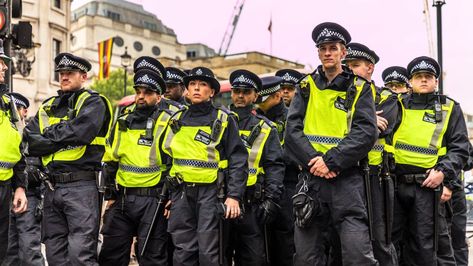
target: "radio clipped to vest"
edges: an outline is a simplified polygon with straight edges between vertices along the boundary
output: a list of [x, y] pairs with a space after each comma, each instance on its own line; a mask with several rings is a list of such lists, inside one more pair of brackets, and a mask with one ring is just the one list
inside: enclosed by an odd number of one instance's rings
[[141, 138], [148, 140], [152, 140], [153, 138], [153, 131], [155, 123], [154, 119], [150, 117], [150, 118], [147, 119], [147, 121], [145, 135], [141, 135]]
[[434, 105], [435, 121], [438, 123], [442, 121], [442, 107], [439, 100], [441, 99], [439, 99], [435, 101]]
[[211, 131], [211, 140], [214, 142], [216, 142], [218, 139], [222, 130], [222, 117], [223, 115], [217, 118], [217, 119], [213, 121]]

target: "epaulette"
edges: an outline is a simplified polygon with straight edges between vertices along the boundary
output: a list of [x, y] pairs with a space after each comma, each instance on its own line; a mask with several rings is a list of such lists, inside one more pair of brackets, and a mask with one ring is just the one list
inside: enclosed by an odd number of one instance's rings
[[83, 91], [87, 91], [89, 94], [94, 95], [100, 95], [100, 93], [91, 89], [86, 89]]
[[296, 88], [299, 88], [299, 91], [304, 98], [308, 98], [310, 94], [310, 87], [309, 78], [310, 74], [307, 74], [307, 75], [302, 78], [301, 78], [300, 82], [296, 85]]
[[213, 103], [213, 105], [216, 109], [220, 110], [226, 114], [230, 116], [233, 116], [238, 117], [238, 115], [234, 112], [233, 112], [229, 109], [223, 105], [219, 103]]
[[456, 105], [460, 104], [455, 100], [445, 95], [439, 95], [441, 96], [440, 99], [442, 103], [442, 104], [446, 103], [446, 101], [447, 99], [454, 102], [455, 106]]
[[259, 114], [255, 114], [255, 117], [260, 118], [258, 119], [263, 120], [266, 124], [272, 128], [277, 129], [277, 127], [276, 123], [275, 123], [267, 118], [267, 117], [264, 116]]

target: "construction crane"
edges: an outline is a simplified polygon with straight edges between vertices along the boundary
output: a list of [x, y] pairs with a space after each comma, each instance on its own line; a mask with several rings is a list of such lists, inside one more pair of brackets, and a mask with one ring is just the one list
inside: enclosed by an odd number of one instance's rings
[[237, 24], [245, 2], [245, 0], [237, 0], [231, 17], [222, 40], [219, 50], [218, 54], [225, 56], [231, 43]]
[[423, 14], [424, 12], [424, 17], [426, 25], [427, 37], [428, 42], [429, 54], [431, 57], [435, 57], [434, 46], [433, 38], [432, 34], [432, 30], [430, 13], [428, 0], [424, 0], [424, 9]]

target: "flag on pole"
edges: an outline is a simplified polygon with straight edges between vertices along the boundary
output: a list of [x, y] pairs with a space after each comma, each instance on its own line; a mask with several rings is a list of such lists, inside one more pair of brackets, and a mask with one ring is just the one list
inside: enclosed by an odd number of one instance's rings
[[98, 43], [99, 61], [99, 70], [98, 79], [100, 80], [106, 78], [108, 78], [110, 73], [110, 68], [112, 52], [113, 44], [113, 37], [111, 38], [106, 40]]

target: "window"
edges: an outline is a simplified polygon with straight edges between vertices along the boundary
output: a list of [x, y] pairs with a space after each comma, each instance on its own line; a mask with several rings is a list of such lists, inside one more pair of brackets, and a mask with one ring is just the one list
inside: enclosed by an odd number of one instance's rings
[[135, 41], [133, 45], [134, 49], [139, 52], [143, 50], [143, 46], [141, 42], [137, 41]]
[[187, 53], [187, 58], [195, 58], [196, 56], [196, 51], [187, 51], [186, 55]]
[[107, 17], [110, 18], [115, 21], [120, 21], [120, 14], [115, 12], [109, 11], [107, 11]]
[[[61, 48], [62, 42], [60, 40], [54, 39], [53, 40], [52, 46], [53, 50], [52, 53], [54, 59], [60, 52], [61, 54]], [[53, 64], [53, 69], [54, 75], [53, 80], [58, 82], [59, 80], [59, 73], [55, 72], [54, 73], [55, 64]]]
[[54, 7], [57, 7], [55, 8], [61, 9], [61, 0], [53, 0]]
[[145, 21], [144, 22], [144, 28], [148, 29], [152, 31], [157, 31], [157, 26], [156, 24]]
[[115, 36], [113, 41], [115, 45], [116, 44], [118, 47], [122, 47], [124, 45], [124, 41], [122, 37], [118, 36]]
[[161, 52], [159, 47], [158, 46], [154, 46], [153, 45], [152, 50], [153, 55], [158, 56], [159, 56]]

